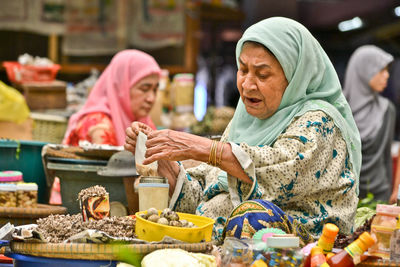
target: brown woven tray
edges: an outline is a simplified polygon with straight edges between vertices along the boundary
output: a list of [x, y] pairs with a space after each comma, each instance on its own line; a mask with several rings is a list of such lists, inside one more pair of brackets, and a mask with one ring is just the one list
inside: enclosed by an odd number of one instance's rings
[[373, 267], [377, 266], [382, 267], [389, 267], [400, 266], [400, 262], [396, 262], [388, 260], [378, 259], [374, 258], [370, 258], [366, 260], [355, 266], [360, 267]]
[[0, 207], [0, 225], [5, 225], [8, 221], [16, 226], [25, 224], [36, 223], [37, 218], [43, 218], [48, 216], [51, 214], [67, 214], [67, 207], [49, 205], [43, 204], [37, 204], [36, 208], [9, 207]]
[[13, 252], [35, 256], [54, 258], [75, 259], [98, 260], [121, 260], [118, 255], [121, 248], [128, 249], [135, 253], [137, 253], [143, 256], [155, 250], [169, 248], [180, 248], [187, 251], [194, 252], [200, 252], [207, 253], [211, 252], [213, 243], [212, 242], [194, 243], [172, 244], [132, 244], [124, 245], [102, 244], [55, 243], [27, 243], [14, 241], [10, 243], [10, 247]]
[[67, 207], [49, 205], [43, 204], [37, 204], [37, 208], [15, 207], [0, 207], [0, 216], [2, 217], [19, 218], [39, 218], [50, 215], [51, 214], [65, 214], [67, 210]]

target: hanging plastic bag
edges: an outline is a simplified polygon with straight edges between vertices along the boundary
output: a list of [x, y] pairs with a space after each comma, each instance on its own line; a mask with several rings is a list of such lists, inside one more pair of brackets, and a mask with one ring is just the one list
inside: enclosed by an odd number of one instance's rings
[[24, 96], [17, 90], [7, 85], [0, 81], [0, 121], [6, 121], [20, 123], [24, 122], [29, 116], [30, 111], [26, 103]]

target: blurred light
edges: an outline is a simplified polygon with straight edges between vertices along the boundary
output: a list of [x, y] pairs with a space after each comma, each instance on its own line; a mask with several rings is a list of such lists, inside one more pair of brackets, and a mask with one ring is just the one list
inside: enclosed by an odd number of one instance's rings
[[394, 12], [396, 16], [400, 17], [400, 6], [399, 6], [395, 8], [394, 7]]
[[338, 29], [343, 32], [346, 31], [348, 31], [360, 28], [363, 26], [363, 21], [358, 17], [354, 17], [353, 19], [340, 22], [338, 25]]
[[194, 90], [194, 114], [196, 118], [198, 121], [202, 121], [202, 120], [206, 113], [207, 109], [207, 87], [204, 83], [200, 82], [198, 82], [195, 87]]

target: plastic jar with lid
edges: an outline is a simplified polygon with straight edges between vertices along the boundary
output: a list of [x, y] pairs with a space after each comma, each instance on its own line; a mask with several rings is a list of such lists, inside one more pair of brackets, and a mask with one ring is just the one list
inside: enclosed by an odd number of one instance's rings
[[384, 259], [390, 259], [390, 241], [393, 233], [396, 228], [397, 218], [400, 213], [400, 207], [390, 205], [378, 204], [376, 208], [376, 215], [371, 223], [371, 234], [377, 241], [373, 246], [369, 248], [368, 253], [374, 256], [382, 257]]
[[38, 187], [36, 183], [20, 183], [16, 185], [17, 203], [17, 207], [35, 207], [37, 206], [38, 192]]
[[23, 172], [17, 171], [13, 171], [9, 170], [11, 171], [1, 171], [0, 174], [0, 183], [18, 183], [23, 182], [22, 173]]
[[13, 184], [0, 183], [0, 206], [3, 207], [15, 207], [17, 206], [16, 193], [16, 186], [17, 185]]
[[168, 208], [169, 188], [168, 180], [164, 177], [148, 176], [142, 176], [139, 183], [138, 187], [139, 201], [139, 210], [141, 211], [146, 210], [150, 208], [155, 208], [158, 210], [162, 210]]
[[299, 237], [293, 235], [287, 234], [289, 235], [275, 235], [267, 238], [267, 246], [269, 251], [268, 259], [268, 266], [302, 266], [303, 262], [304, 256], [300, 248], [300, 242]]
[[190, 73], [181, 73], [175, 75], [173, 79], [171, 90], [172, 90], [170, 97], [171, 97], [171, 101], [176, 112], [180, 113], [193, 112], [194, 98], [194, 75]]

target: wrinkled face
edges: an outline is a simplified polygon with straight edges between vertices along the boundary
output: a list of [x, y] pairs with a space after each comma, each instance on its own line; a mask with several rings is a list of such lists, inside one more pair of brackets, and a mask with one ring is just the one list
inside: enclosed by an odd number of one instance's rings
[[273, 115], [278, 108], [288, 83], [284, 74], [282, 67], [274, 55], [261, 45], [254, 43], [246, 42], [243, 46], [239, 59], [240, 66], [237, 75], [237, 86], [246, 109], [249, 114], [260, 119], [266, 119]]
[[380, 71], [372, 77], [369, 83], [369, 84], [373, 91], [380, 93], [381, 92], [387, 87], [387, 82], [390, 76], [388, 67], [386, 67]]
[[130, 92], [131, 104], [131, 108], [132, 112], [136, 118], [140, 118], [144, 117], [148, 115], [156, 99], [157, 92], [159, 83], [159, 76], [156, 74], [152, 74], [145, 77], [138, 82], [131, 88]]

